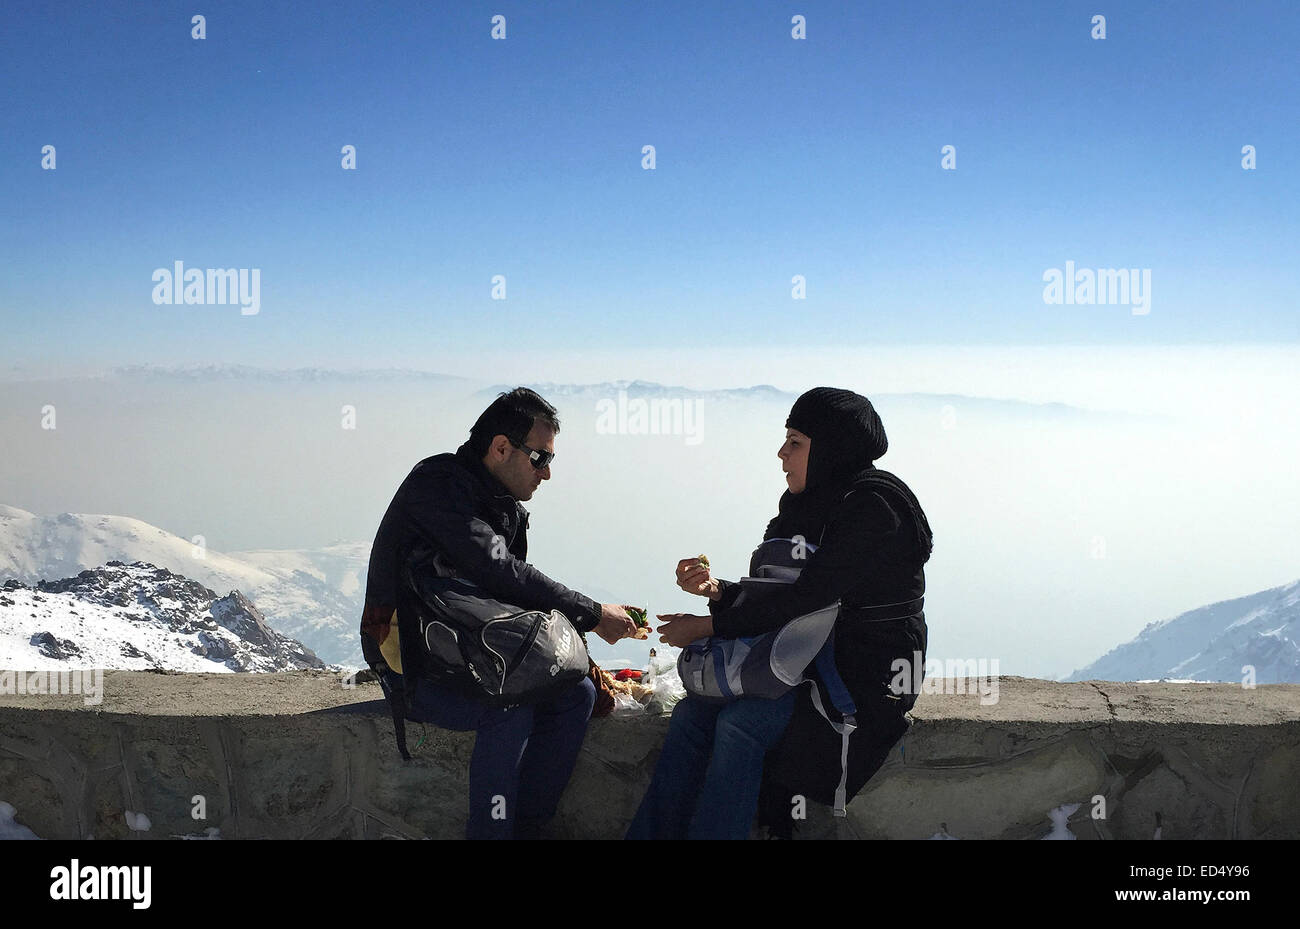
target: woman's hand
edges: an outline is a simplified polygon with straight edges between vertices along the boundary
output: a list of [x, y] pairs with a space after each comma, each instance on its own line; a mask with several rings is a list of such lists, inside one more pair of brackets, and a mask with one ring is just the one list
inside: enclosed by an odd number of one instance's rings
[[697, 640], [709, 637], [713, 634], [712, 617], [706, 616], [683, 614], [658, 614], [657, 618], [662, 624], [654, 631], [660, 635], [660, 641], [674, 647], [684, 647]]
[[689, 593], [707, 597], [715, 601], [719, 599], [721, 594], [718, 580], [712, 577], [707, 563], [699, 556], [679, 560], [676, 569], [676, 580], [679, 587]]

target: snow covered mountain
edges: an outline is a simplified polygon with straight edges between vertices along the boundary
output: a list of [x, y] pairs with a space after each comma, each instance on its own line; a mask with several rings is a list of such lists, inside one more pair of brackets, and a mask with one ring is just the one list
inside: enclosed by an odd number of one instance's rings
[[307, 644], [323, 661], [362, 667], [357, 631], [370, 543], [341, 543], [315, 551], [261, 551], [226, 554], [215, 552], [140, 520], [122, 516], [66, 513], [44, 517], [0, 504], [0, 582], [12, 578], [31, 586], [44, 579], [63, 578], [109, 561], [140, 562], [160, 566], [215, 590], [240, 590], [253, 601], [275, 630]]
[[160, 669], [191, 672], [249, 671], [268, 672], [325, 667], [318, 657], [302, 644], [270, 629], [260, 611], [236, 589], [222, 598], [202, 584], [152, 564], [112, 562], [60, 580], [40, 582], [33, 587], [11, 579], [0, 588], [0, 667], [19, 670], [122, 669]]
[[1068, 681], [1099, 680], [1129, 681], [1172, 678], [1189, 680], [1242, 682], [1244, 665], [1254, 666], [1256, 683], [1300, 683], [1300, 580], [1290, 584], [1192, 610], [1173, 618], [1149, 624], [1135, 639], [1112, 650], [1093, 663], [1064, 679]]

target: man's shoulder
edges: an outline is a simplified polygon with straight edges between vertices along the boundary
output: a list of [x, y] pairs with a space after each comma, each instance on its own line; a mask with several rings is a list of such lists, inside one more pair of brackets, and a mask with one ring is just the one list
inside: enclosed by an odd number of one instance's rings
[[421, 460], [414, 465], [408, 475], [408, 480], [418, 480], [450, 477], [468, 479], [472, 477], [471, 472], [454, 452], [444, 452], [427, 457]]
[[[477, 501], [495, 501], [496, 497], [478, 472], [458, 452], [448, 452], [431, 456], [418, 462], [409, 473], [403, 483], [403, 488], [407, 490], [423, 491], [437, 489], [470, 495]], [[517, 500], [509, 498], [510, 505], [520, 508]]]
[[416, 463], [413, 467], [411, 473], [431, 474], [442, 473], [451, 470], [468, 473], [462, 462], [457, 457], [454, 452], [444, 452], [427, 457]]
[[440, 453], [421, 460], [414, 465], [403, 480], [397, 493], [402, 496], [414, 492], [418, 494], [436, 487], [451, 485], [468, 489], [473, 487], [473, 476], [458, 459], [454, 453]]

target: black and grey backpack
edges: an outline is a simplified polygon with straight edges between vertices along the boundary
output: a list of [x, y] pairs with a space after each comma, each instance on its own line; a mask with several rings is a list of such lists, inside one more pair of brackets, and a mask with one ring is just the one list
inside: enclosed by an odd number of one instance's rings
[[[414, 618], [410, 628], [416, 635], [424, 675], [434, 680], [441, 678], [468, 690], [491, 706], [509, 706], [541, 701], [586, 677], [589, 669], [587, 650], [577, 630], [560, 611], [532, 610], [501, 602], [462, 577], [442, 577], [408, 569], [406, 580], [413, 594]], [[408, 628], [403, 617], [403, 632]]]

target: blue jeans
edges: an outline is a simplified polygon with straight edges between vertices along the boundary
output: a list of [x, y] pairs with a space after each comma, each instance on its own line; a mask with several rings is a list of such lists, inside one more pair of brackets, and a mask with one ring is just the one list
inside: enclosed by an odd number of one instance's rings
[[768, 750], [779, 740], [792, 716], [796, 695], [793, 690], [779, 699], [742, 698], [726, 703], [711, 702], [689, 695], [677, 704], [648, 790], [626, 834], [627, 839], [747, 839], [757, 807], [764, 758]]
[[505, 709], [495, 708], [461, 693], [420, 680], [410, 707], [412, 717], [450, 730], [477, 732], [469, 770], [469, 815], [465, 837], [472, 839], [537, 838], [543, 824], [553, 818], [581, 748], [596, 695], [593, 683], [588, 677], [545, 702]]

